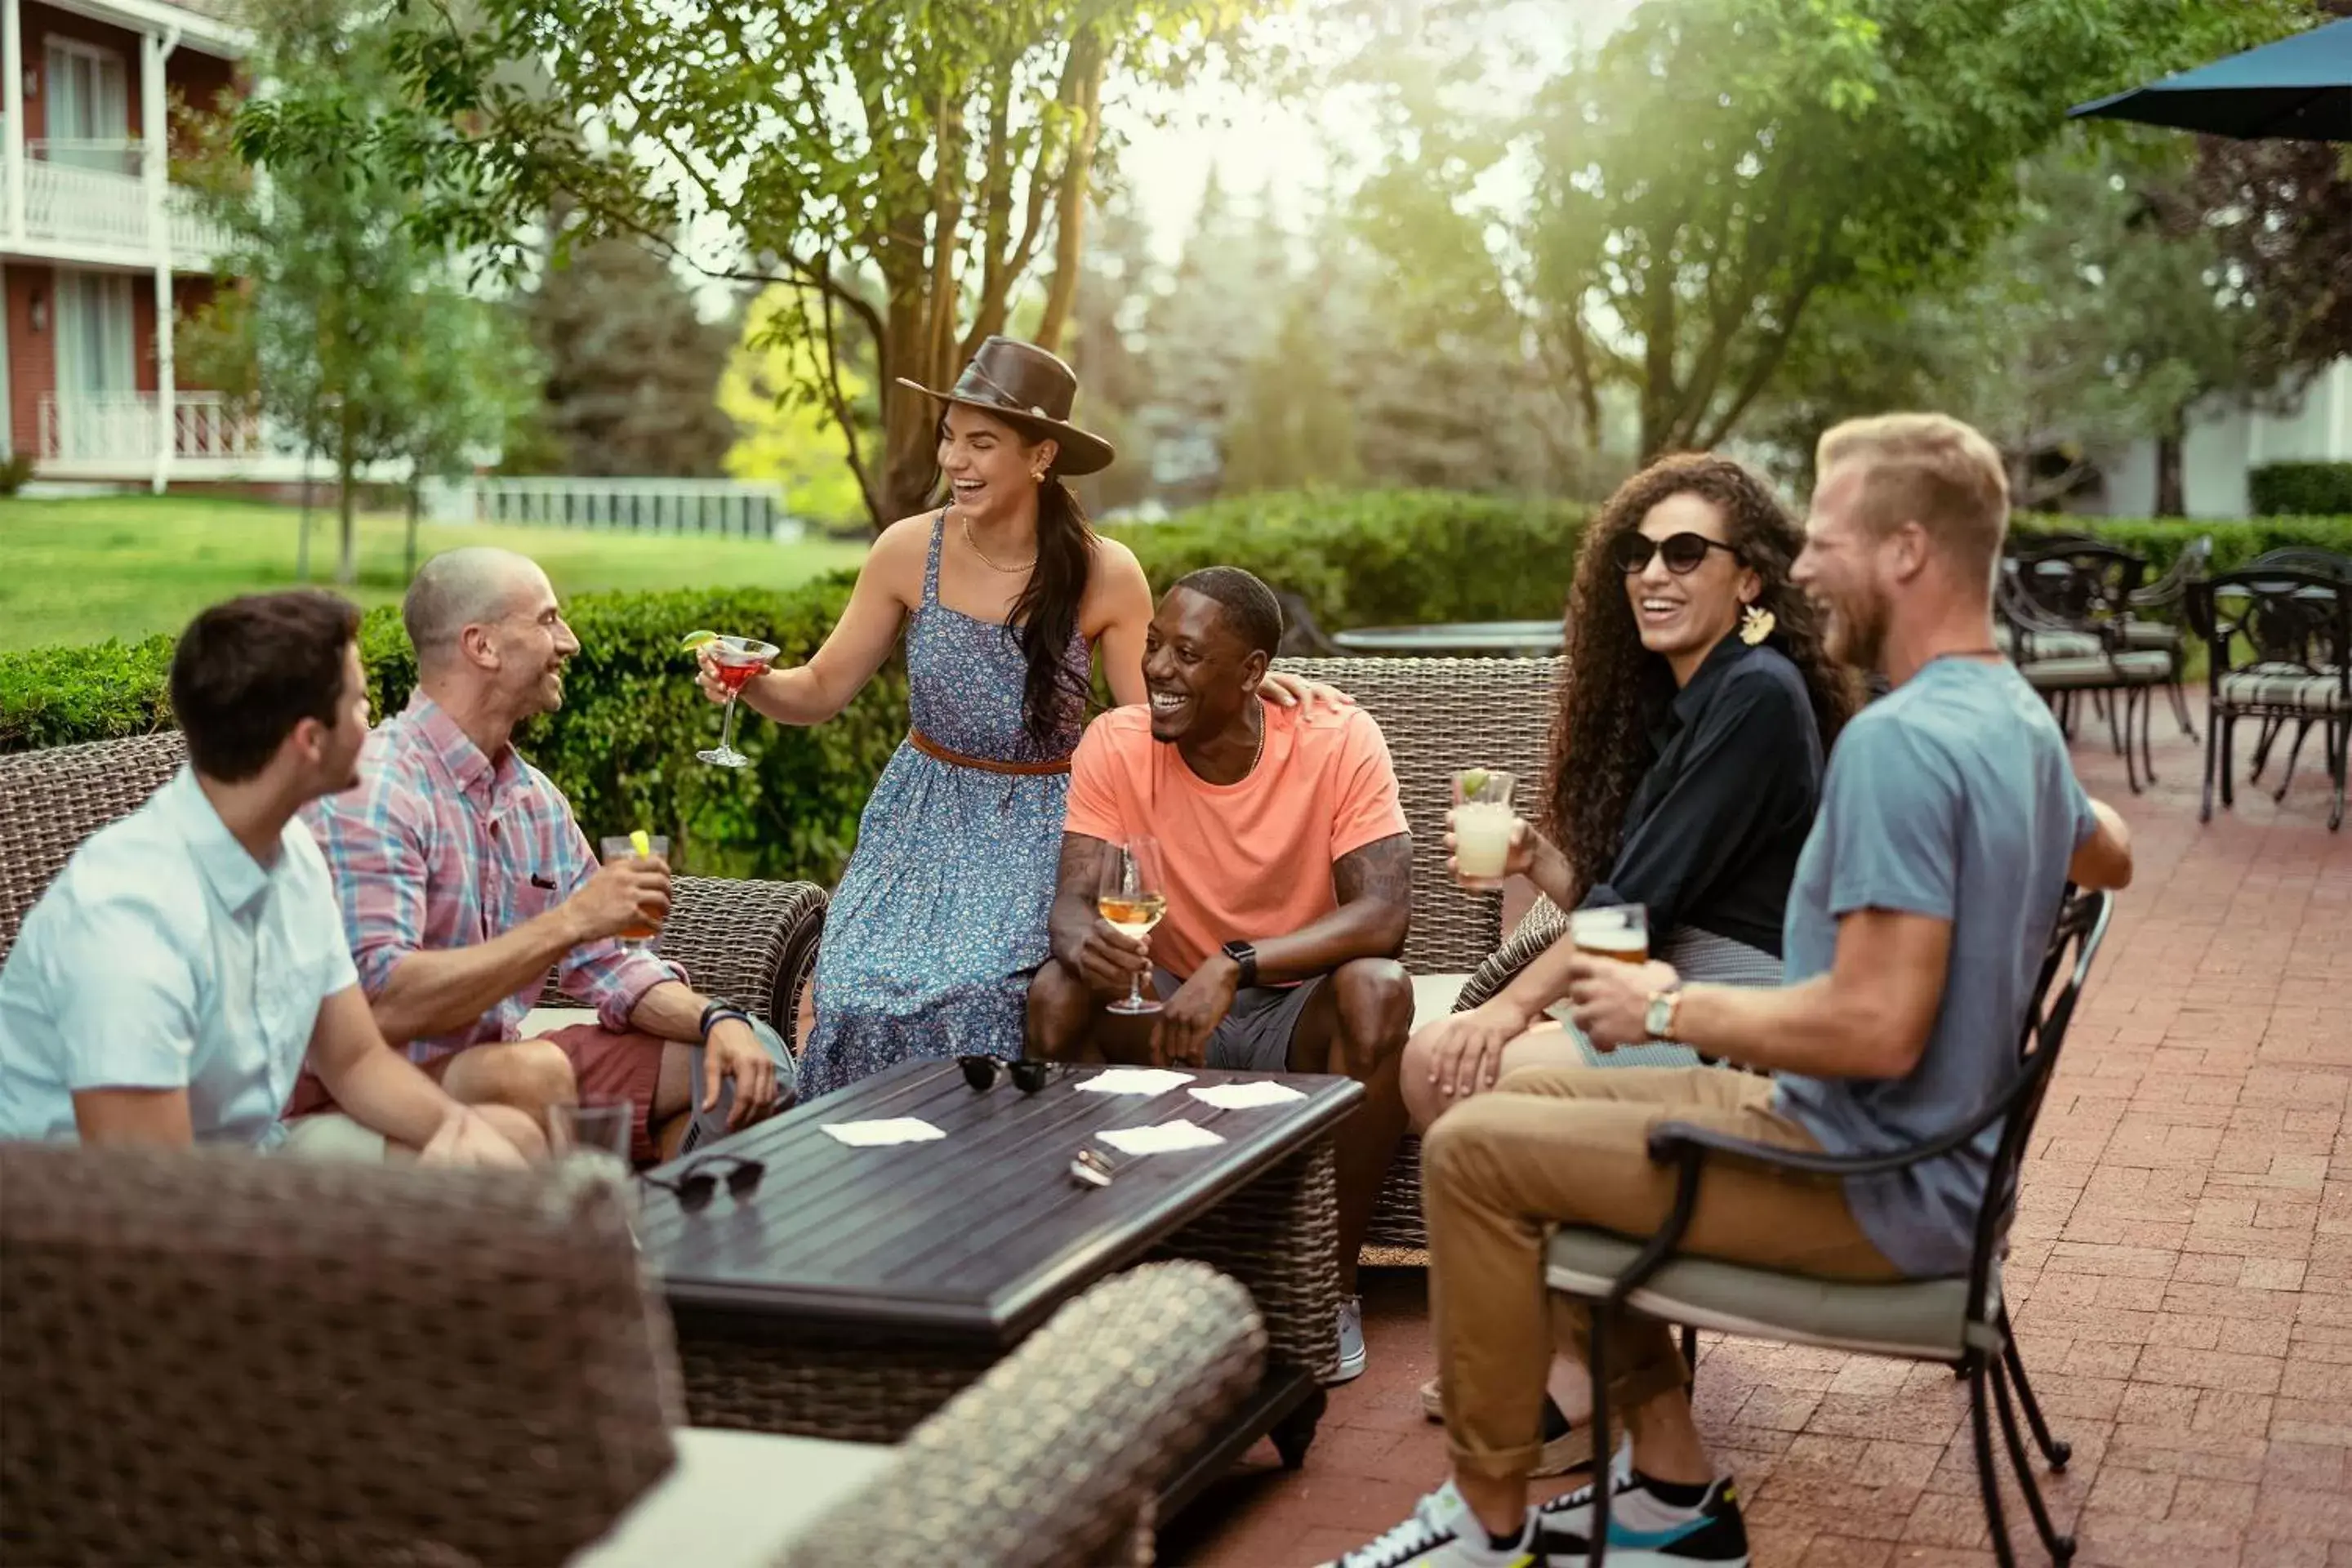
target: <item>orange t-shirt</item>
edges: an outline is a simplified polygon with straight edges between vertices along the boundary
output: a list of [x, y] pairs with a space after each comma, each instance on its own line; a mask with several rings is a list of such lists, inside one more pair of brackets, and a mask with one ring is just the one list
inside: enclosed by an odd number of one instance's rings
[[1257, 941], [1288, 935], [1338, 908], [1330, 868], [1339, 858], [1372, 842], [1408, 831], [1393, 767], [1381, 730], [1368, 713], [1353, 709], [1314, 713], [1267, 704], [1264, 754], [1252, 773], [1232, 785], [1212, 785], [1192, 772], [1174, 744], [1154, 742], [1146, 707], [1128, 706], [1100, 715], [1086, 731], [1073, 759], [1066, 831], [1110, 841], [1148, 834], [1160, 844], [1169, 908], [1150, 941], [1155, 963], [1183, 978], [1230, 940]]

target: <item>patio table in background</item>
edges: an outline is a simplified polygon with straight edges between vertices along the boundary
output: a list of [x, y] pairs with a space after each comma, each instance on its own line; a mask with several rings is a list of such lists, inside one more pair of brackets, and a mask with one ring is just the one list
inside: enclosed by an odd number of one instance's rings
[[1563, 622], [1554, 619], [1501, 621], [1358, 628], [1331, 634], [1331, 641], [1350, 653], [1398, 656], [1441, 657], [1451, 655], [1475, 655], [1532, 657], [1559, 653], [1563, 646]]

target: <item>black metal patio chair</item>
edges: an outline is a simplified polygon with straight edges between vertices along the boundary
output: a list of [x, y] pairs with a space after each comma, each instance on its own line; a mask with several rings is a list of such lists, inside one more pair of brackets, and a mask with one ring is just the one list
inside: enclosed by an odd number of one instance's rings
[[[2075, 700], [2086, 692], [2104, 709], [2115, 748], [2126, 761], [2127, 784], [2135, 795], [2154, 777], [2148, 724], [2153, 688], [2179, 679], [2179, 656], [2156, 648], [2133, 648], [2129, 644], [2131, 596], [2138, 588], [2147, 563], [2137, 555], [2096, 543], [2067, 543], [2006, 560], [1996, 584], [1996, 611], [2009, 636], [2010, 653], [2023, 678], [2050, 702], [2070, 739], [2075, 731]], [[2140, 754], [2135, 759], [2130, 745], [2137, 720]]]
[[[1559, 1228], [1548, 1248], [1548, 1285], [1591, 1308], [1592, 1431], [1609, 1431], [1606, 1361], [1612, 1318], [1623, 1311], [1717, 1331], [1951, 1365], [1969, 1383], [1977, 1468], [1994, 1551], [2001, 1568], [2014, 1568], [1993, 1461], [1990, 1415], [1997, 1404], [2005, 1447], [2036, 1530], [2055, 1562], [2064, 1564], [2075, 1549], [2052, 1521], [2022, 1444], [2014, 1406], [2021, 1404], [2035, 1443], [2053, 1470], [2063, 1470], [2072, 1449], [2053, 1436], [2032, 1391], [2002, 1299], [2000, 1272], [2030, 1140], [2076, 1004], [2107, 928], [2113, 902], [2106, 893], [2071, 894], [2045, 950], [2034, 1010], [2020, 1034], [2017, 1077], [1991, 1101], [1913, 1149], [1877, 1156], [1843, 1157], [1771, 1147], [1685, 1123], [1662, 1123], [1649, 1136], [1650, 1159], [1676, 1168], [1676, 1195], [1667, 1221], [1646, 1241], [1590, 1227]], [[1887, 1283], [1853, 1284], [1679, 1253], [1710, 1161], [1735, 1160], [1779, 1172], [1842, 1178], [1891, 1173], [1968, 1146], [1998, 1128], [1966, 1274]], [[1608, 1487], [1596, 1486], [1591, 1565], [1602, 1568], [1608, 1533]]]
[[2352, 557], [2300, 549], [2278, 553], [2191, 586], [2186, 601], [2192, 627], [2207, 644], [2210, 705], [2200, 821], [2210, 821], [2217, 776], [2225, 810], [2235, 805], [2231, 757], [2236, 722], [2250, 718], [2262, 724], [2252, 778], [2259, 779], [2273, 742], [2290, 721], [2297, 730], [2275, 798], [2283, 801], [2304, 742], [2314, 727], [2323, 731], [2326, 766], [2335, 789], [2329, 827], [2339, 829], [2344, 813], [2348, 752], [2352, 752]]

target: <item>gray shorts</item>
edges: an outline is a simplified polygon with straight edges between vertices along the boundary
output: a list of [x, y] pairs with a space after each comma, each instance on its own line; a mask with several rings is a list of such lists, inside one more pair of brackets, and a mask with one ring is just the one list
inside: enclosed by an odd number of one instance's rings
[[[1227, 1016], [1217, 1026], [1206, 1046], [1204, 1066], [1216, 1069], [1276, 1073], [1290, 1072], [1289, 1051], [1299, 1019], [1311, 996], [1328, 978], [1318, 975], [1291, 987], [1260, 986], [1240, 989]], [[1173, 994], [1181, 982], [1167, 971], [1154, 969], [1156, 993], [1163, 1001]]]

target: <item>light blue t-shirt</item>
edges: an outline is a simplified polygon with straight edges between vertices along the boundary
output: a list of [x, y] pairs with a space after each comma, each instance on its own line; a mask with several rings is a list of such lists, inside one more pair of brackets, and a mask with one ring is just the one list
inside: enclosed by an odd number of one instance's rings
[[266, 1147], [277, 1140], [278, 1117], [303, 1063], [322, 1001], [358, 984], [322, 854], [299, 819], [284, 826], [273, 862], [265, 867], [231, 835], [185, 766], [135, 812], [88, 838], [29, 913], [0, 971], [0, 1140], [74, 1140], [74, 1093], [97, 1089], [185, 1089], [196, 1141]]
[[[1865, 908], [1923, 914], [1953, 922], [1948, 967], [1934, 1027], [1915, 1069], [1902, 1079], [1821, 1079], [1779, 1074], [1776, 1103], [1836, 1155], [1886, 1153], [1914, 1145], [1979, 1111], [2013, 1079], [2021, 1037], [2074, 851], [2096, 828], [2088, 799], [2074, 774], [2063, 735], [2042, 700], [2010, 665], [1953, 658], [1932, 661], [1908, 682], [1861, 711], [1836, 740], [1821, 809], [1799, 860], [1785, 918], [1784, 980], [1792, 985], [1832, 969], [1840, 918]], [[1886, 1176], [1849, 1180], [1846, 1196], [1862, 1230], [1891, 1262], [1913, 1278], [1964, 1272], [2000, 1128], [1996, 1124], [1955, 1153]]]

